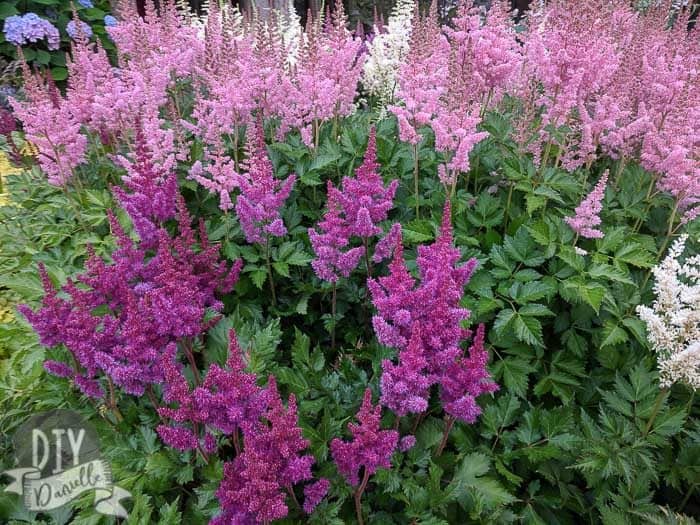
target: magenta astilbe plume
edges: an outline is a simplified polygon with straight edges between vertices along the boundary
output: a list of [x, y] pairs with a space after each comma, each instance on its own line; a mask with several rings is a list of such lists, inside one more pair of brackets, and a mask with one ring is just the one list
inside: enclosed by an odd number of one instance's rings
[[[316, 257], [312, 265], [318, 277], [329, 282], [336, 282], [341, 277], [347, 277], [356, 266], [367, 248], [370, 238], [379, 235], [383, 230], [377, 225], [386, 219], [389, 211], [393, 206], [393, 199], [399, 180], [393, 180], [385, 187], [379, 172], [379, 165], [376, 160], [376, 133], [373, 127], [369, 135], [368, 144], [362, 165], [356, 169], [356, 178], [343, 177], [341, 189], [335, 188], [329, 180], [327, 186], [327, 210], [323, 218], [318, 224], [321, 233], [309, 228], [309, 235]], [[391, 250], [396, 241], [396, 231], [394, 227], [388, 234], [389, 238], [378, 247], [379, 255], [377, 262], [386, 256]], [[350, 244], [353, 237], [359, 237], [365, 246], [351, 248]]]
[[348, 427], [353, 438], [349, 442], [336, 438], [330, 444], [331, 454], [341, 475], [354, 487], [360, 484], [360, 470], [364, 467], [364, 477], [374, 475], [378, 468], [391, 468], [391, 458], [398, 444], [399, 434], [394, 430], [381, 430], [381, 405], [372, 406], [371, 391], [369, 387], [365, 392], [362, 405], [356, 416], [358, 424], [350, 423]]
[[602, 210], [602, 201], [605, 195], [605, 191], [608, 180], [608, 169], [603, 174], [594, 188], [591, 192], [579, 205], [575, 210], [575, 215], [572, 217], [566, 217], [565, 222], [580, 236], [586, 238], [602, 238], [604, 235], [602, 231], [596, 228], [601, 224], [600, 213]]
[[457, 420], [470, 424], [475, 422], [482, 410], [476, 402], [476, 398], [482, 394], [496, 392], [499, 387], [491, 378], [486, 366], [488, 359], [488, 353], [484, 347], [484, 338], [485, 332], [484, 325], [480, 323], [470, 347], [468, 357], [461, 356], [456, 361], [446, 368], [440, 379], [441, 391], [441, 400], [446, 413]]
[[417, 262], [420, 278], [419, 286], [415, 287], [415, 281], [406, 268], [401, 249], [396, 249], [389, 276], [369, 281], [368, 285], [378, 314], [373, 317], [373, 327], [380, 343], [401, 349], [406, 348], [415, 322], [419, 323], [430, 372], [434, 373], [453, 361], [458, 354], [460, 342], [469, 332], [461, 328], [461, 324], [469, 315], [469, 311], [459, 306], [464, 288], [476, 265], [476, 260], [472, 259], [462, 266], [456, 266], [460, 256], [459, 250], [452, 246], [452, 232], [449, 200], [446, 202], [440, 234], [433, 245], [419, 247]]
[[382, 230], [376, 225], [386, 219], [389, 211], [393, 206], [393, 200], [399, 181], [394, 179], [385, 188], [379, 170], [379, 165], [376, 159], [376, 130], [372, 126], [369, 136], [368, 143], [363, 162], [355, 171], [356, 178], [344, 177], [342, 183], [342, 190], [333, 189], [342, 208], [344, 216], [351, 235], [367, 239], [379, 234]]
[[119, 248], [112, 254], [112, 263], [106, 263], [92, 251], [85, 265], [86, 271], [76, 278], [81, 287], [69, 280], [59, 296], [44, 269], [40, 269], [46, 293], [41, 307], [35, 312], [24, 305], [21, 310], [46, 346], [65, 345], [74, 358], [74, 381], [88, 395], [98, 394], [96, 379], [101, 371], [129, 394], [142, 395], [148, 385], [161, 382], [164, 376], [159, 359], [169, 346], [182, 338], [198, 337], [208, 326], [205, 316], [212, 311], [219, 311], [223, 306], [215, 294], [229, 292], [237, 280], [241, 265], [240, 260], [231, 267], [218, 259], [218, 247], [209, 244], [203, 230], [200, 231], [199, 250], [194, 250], [197, 243], [184, 202], [180, 197], [178, 204], [179, 236], [171, 238], [163, 228], [158, 231], [156, 254], [149, 258], [145, 249], [131, 241], [110, 212], [110, 223]]
[[311, 514], [326, 495], [330, 486], [329, 480], [323, 478], [304, 487], [305, 501], [304, 499], [303, 509], [307, 514]]
[[[465, 287], [477, 264], [475, 258], [459, 266], [460, 251], [453, 246], [450, 204], [447, 200], [439, 236], [432, 245], [418, 247], [417, 263], [420, 278], [418, 285], [406, 268], [400, 242], [395, 250], [389, 276], [369, 280], [368, 284], [377, 313], [373, 318], [374, 329], [379, 343], [399, 349], [398, 365], [385, 360], [381, 381], [382, 403], [401, 416], [411, 412], [421, 413], [426, 410], [431, 387], [436, 384], [445, 385], [443, 378], [447, 375], [453, 375], [456, 381], [444, 395], [453, 404], [450, 413], [459, 414], [458, 404], [468, 403], [467, 394], [457, 395], [459, 385], [465, 388], [469, 376], [461, 368], [478, 369], [478, 360], [489, 356], [478, 351], [479, 346], [475, 344], [473, 364], [462, 358], [461, 342], [472, 334], [461, 325], [471, 315], [468, 310], [460, 306]], [[483, 365], [478, 373], [483, 373], [484, 386], [489, 375]], [[457, 415], [463, 422], [467, 419]]]
[[398, 365], [394, 365], [390, 360], [383, 360], [382, 365], [383, 370], [380, 383], [381, 391], [381, 403], [400, 416], [404, 416], [410, 413], [422, 413], [428, 408], [429, 389], [433, 382], [427, 373], [428, 364], [422, 346], [422, 339], [419, 323], [414, 323], [410, 339], [406, 348], [400, 352]]
[[177, 177], [173, 172], [162, 173], [152, 161], [146, 147], [145, 140], [141, 127], [137, 125], [135, 141], [135, 161], [126, 174], [122, 179], [126, 188], [114, 187], [113, 192], [122, 208], [127, 212], [141, 241], [141, 247], [147, 249], [155, 247], [158, 241], [158, 231], [166, 221], [176, 216], [176, 204], [178, 192]]
[[58, 186], [65, 186], [72, 177], [74, 168], [86, 161], [87, 138], [80, 133], [80, 123], [73, 115], [68, 104], [51, 80], [46, 81], [37, 73], [31, 73], [27, 64], [23, 62], [22, 67], [26, 100], [20, 101], [10, 97], [10, 103], [17, 119], [22, 122], [26, 140], [38, 148], [38, 162], [48, 178], [49, 183]]
[[223, 511], [218, 523], [266, 523], [287, 516], [286, 494], [292, 490], [294, 484], [312, 479], [311, 468], [315, 460], [313, 456], [301, 454], [310, 443], [302, 437], [302, 430], [298, 425], [296, 399], [291, 394], [286, 409], [279, 395], [274, 377], [270, 376], [267, 392], [268, 407], [261, 421], [244, 429], [244, 451], [224, 466], [224, 477], [216, 493]]
[[418, 319], [421, 306], [417, 301], [415, 290], [416, 281], [409, 272], [404, 261], [400, 230], [393, 258], [389, 265], [389, 275], [368, 280], [368, 287], [371, 294], [372, 301], [378, 313], [372, 319], [373, 327], [378, 340], [383, 345], [400, 349], [406, 347], [414, 321]]
[[[251, 429], [255, 427], [260, 417], [266, 409], [269, 397], [268, 393], [256, 385], [256, 376], [246, 372], [235, 332], [229, 331], [230, 344], [226, 370], [215, 364], [211, 365], [202, 384], [191, 389], [182, 372], [182, 367], [176, 360], [176, 348], [172, 344], [161, 357], [160, 362], [164, 375], [163, 398], [167, 404], [177, 403], [177, 408], [161, 407], [158, 411], [162, 417], [171, 419], [174, 424], [158, 426], [158, 432], [167, 444], [180, 450], [195, 449], [204, 443], [199, 443], [215, 429], [226, 435], [230, 435], [242, 429]], [[183, 440], [181, 436], [191, 436], [190, 440]]]
[[309, 228], [308, 233], [316, 257], [312, 262], [312, 267], [319, 278], [326, 281], [336, 283], [340, 277], [348, 277], [357, 265], [366, 250], [363, 246], [353, 248], [349, 246], [350, 240], [349, 229], [343, 216], [337, 193], [333, 191], [332, 181], [328, 180], [327, 184], [328, 190], [327, 209], [322, 220], [317, 225], [322, 233], [318, 233], [314, 228]]
[[291, 191], [296, 179], [294, 174], [290, 175], [283, 181], [274, 178], [273, 166], [267, 155], [262, 125], [249, 128], [247, 148], [248, 157], [243, 165], [247, 171], [238, 177], [239, 181], [240, 194], [237, 199], [235, 210], [248, 243], [264, 243], [269, 235], [280, 237], [286, 235], [286, 228], [280, 216], [280, 210]]

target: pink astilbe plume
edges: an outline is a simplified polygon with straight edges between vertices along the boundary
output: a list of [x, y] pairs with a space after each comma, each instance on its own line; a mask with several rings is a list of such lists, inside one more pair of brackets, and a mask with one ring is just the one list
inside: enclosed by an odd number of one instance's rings
[[122, 179], [126, 188], [114, 187], [112, 190], [122, 208], [127, 212], [141, 241], [141, 247], [147, 249], [155, 247], [158, 241], [158, 231], [166, 221], [175, 217], [176, 213], [178, 190], [176, 174], [170, 172], [163, 173], [152, 161], [147, 150], [143, 130], [137, 124], [135, 140], [135, 162], [129, 166], [127, 173]]
[[[309, 228], [309, 236], [316, 255], [312, 265], [318, 277], [329, 282], [337, 282], [340, 276], [347, 277], [357, 265], [368, 246], [369, 240], [383, 232], [378, 224], [387, 218], [389, 210], [393, 207], [393, 199], [399, 180], [392, 180], [385, 188], [379, 170], [379, 165], [376, 160], [376, 131], [371, 128], [363, 163], [355, 171], [355, 178], [343, 177], [341, 189], [335, 188], [329, 180], [327, 184], [327, 210], [323, 218], [318, 224], [321, 233]], [[393, 228], [378, 251], [381, 258], [389, 252], [395, 243], [396, 233]], [[362, 247], [349, 247], [353, 237], [359, 238], [363, 243]]]
[[367, 148], [365, 152], [363, 163], [355, 170], [355, 178], [349, 177], [344, 177], [342, 183], [342, 190], [333, 189], [343, 210], [344, 217], [348, 225], [351, 235], [366, 239], [378, 235], [382, 230], [376, 225], [386, 219], [389, 211], [393, 206], [393, 200], [399, 181], [394, 179], [385, 188], [379, 170], [379, 164], [376, 159], [376, 131], [373, 126], [370, 131]]
[[[601, 134], [615, 125], [618, 108], [606, 94], [613, 82], [620, 63], [622, 48], [617, 31], [632, 10], [620, 2], [616, 5], [602, 0], [572, 3], [561, 1], [553, 2], [543, 9], [532, 14], [525, 45], [526, 61], [524, 83], [535, 89], [532, 100], [541, 114], [541, 120], [534, 139], [528, 136], [524, 139], [530, 143], [525, 147], [534, 154], [538, 163], [541, 156], [543, 144], [550, 141], [562, 149], [561, 164], [571, 171], [591, 160]], [[551, 132], [565, 125], [569, 131], [563, 135]], [[531, 119], [531, 115], [526, 114], [524, 119]]]
[[299, 128], [303, 142], [310, 147], [317, 146], [320, 124], [335, 117], [343, 117], [352, 113], [355, 107], [354, 103], [358, 84], [362, 71], [363, 58], [360, 54], [363, 40], [354, 37], [347, 27], [347, 21], [342, 2], [338, 0], [331, 16], [326, 18], [327, 26], [323, 28], [320, 21], [309, 18], [305, 38], [300, 51], [299, 59], [290, 72], [290, 90], [287, 95], [287, 103], [282, 109], [280, 133], [284, 134], [291, 129]]
[[46, 174], [50, 185], [65, 186], [73, 176], [75, 168], [86, 161], [87, 138], [81, 134], [81, 123], [72, 114], [70, 106], [60, 93], [48, 76], [46, 81], [39, 73], [31, 73], [28, 65], [23, 60], [22, 67], [26, 100], [9, 99], [16, 118], [22, 123], [26, 139], [38, 149], [38, 163]]
[[[315, 461], [313, 456], [303, 453], [310, 443], [302, 437], [302, 430], [298, 425], [296, 399], [290, 394], [287, 407], [283, 405], [274, 378], [270, 375], [267, 393], [268, 407], [260, 421], [244, 431], [244, 450], [232, 461], [224, 465], [224, 477], [217, 492], [223, 514], [214, 519], [213, 523], [268, 523], [273, 520], [284, 518], [288, 512], [286, 497], [293, 489], [293, 485], [312, 478], [311, 469]], [[314, 498], [322, 499], [323, 495], [317, 489]]]
[[[219, 259], [218, 246], [210, 245], [202, 227], [198, 240], [190, 225], [191, 220], [184, 205], [184, 199], [178, 198], [179, 235], [173, 238], [162, 227], [158, 232], [156, 254], [149, 257], [146, 249], [129, 239], [113, 215], [109, 213], [113, 233], [118, 245], [108, 264], [92, 251], [85, 265], [86, 271], [77, 277], [77, 284], [70, 279], [59, 295], [44, 269], [40, 268], [46, 294], [39, 309], [35, 312], [26, 306], [19, 308], [47, 347], [63, 344], [74, 357], [73, 380], [88, 395], [101, 397], [98, 380], [102, 372], [129, 394], [142, 395], [147, 385], [163, 382], [163, 373], [160, 358], [170, 345], [184, 338], [195, 338], [208, 329], [207, 313], [221, 311], [223, 305], [215, 295], [229, 292], [237, 280], [241, 265], [240, 260], [231, 267]], [[65, 368], [47, 367], [49, 371], [55, 370], [66, 377]]]
[[450, 46], [445, 36], [441, 33], [437, 20], [437, 4], [433, 2], [428, 16], [424, 17], [414, 14], [409, 53], [397, 76], [398, 84], [397, 97], [403, 104], [387, 108], [395, 114], [398, 120], [400, 140], [415, 145], [420, 142], [419, 128], [423, 126], [429, 125], [438, 113], [441, 98], [447, 91], [449, 75], [449, 66]]
[[240, 192], [235, 207], [236, 212], [247, 241], [251, 243], [264, 243], [269, 235], [280, 237], [286, 235], [286, 228], [280, 216], [280, 210], [289, 195], [296, 180], [296, 175], [292, 174], [282, 181], [275, 178], [273, 166], [267, 154], [264, 138], [264, 133], [261, 124], [248, 129], [247, 152], [248, 156], [243, 165], [245, 172], [238, 177], [238, 185]]
[[441, 392], [441, 400], [446, 413], [457, 420], [470, 424], [475, 422], [482, 410], [476, 402], [476, 398], [482, 394], [496, 392], [499, 387], [492, 379], [486, 367], [488, 360], [488, 353], [484, 347], [485, 325], [480, 324], [471, 344], [468, 357], [460, 356], [456, 361], [446, 368], [440, 378]]
[[575, 215], [564, 219], [567, 224], [579, 235], [585, 238], [602, 238], [604, 235], [602, 231], [596, 227], [601, 224], [600, 213], [602, 210], [602, 201], [605, 195], [605, 191], [608, 180], [608, 169], [603, 174], [594, 188], [591, 192], [579, 205], [575, 210]]
[[216, 363], [211, 365], [202, 384], [191, 389], [182, 372], [182, 366], [176, 361], [176, 349], [173, 344], [161, 355], [160, 362], [164, 374], [163, 397], [167, 404], [178, 403], [176, 408], [165, 406], [157, 409], [162, 418], [170, 419], [173, 423], [159, 425], [158, 432], [165, 443], [179, 450], [189, 450], [204, 447], [204, 441], [215, 429], [227, 436], [244, 429], [252, 429], [256, 427], [259, 419], [266, 409], [270, 396], [265, 390], [256, 385], [256, 375], [246, 372], [240, 349], [235, 332], [231, 330], [229, 334], [230, 343], [226, 369], [221, 368]]
[[366, 478], [372, 475], [380, 468], [391, 468], [391, 458], [398, 444], [399, 434], [394, 430], [381, 430], [381, 405], [372, 406], [371, 392], [369, 388], [365, 391], [362, 404], [356, 416], [358, 423], [351, 423], [347, 426], [352, 436], [352, 441], [344, 441], [338, 438], [332, 440], [330, 446], [331, 454], [341, 475], [354, 487], [360, 485], [360, 470], [364, 468], [363, 474]]

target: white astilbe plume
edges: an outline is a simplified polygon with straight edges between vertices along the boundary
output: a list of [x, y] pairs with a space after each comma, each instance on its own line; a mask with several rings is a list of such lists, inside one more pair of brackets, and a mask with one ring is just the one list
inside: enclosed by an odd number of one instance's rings
[[700, 254], [687, 258], [683, 264], [679, 260], [684, 251], [688, 235], [683, 235], [675, 241], [665, 259], [653, 269], [655, 280], [654, 290], [656, 298], [651, 308], [646, 306], [638, 306], [637, 311], [638, 315], [647, 325], [647, 337], [657, 355], [661, 386], [668, 387], [675, 382], [687, 384], [694, 389], [700, 388]]
[[387, 105], [393, 104], [397, 74], [408, 53], [411, 30], [411, 22], [415, 7], [415, 0], [398, 0], [382, 33], [375, 24], [374, 29], [374, 38], [368, 45], [368, 54], [364, 66], [362, 83], [368, 94], [376, 97], [380, 108], [383, 114]]

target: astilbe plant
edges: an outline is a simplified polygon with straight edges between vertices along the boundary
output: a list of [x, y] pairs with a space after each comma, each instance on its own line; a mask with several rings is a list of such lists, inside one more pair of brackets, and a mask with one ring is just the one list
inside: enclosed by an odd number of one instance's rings
[[110, 214], [110, 222], [118, 245], [109, 264], [92, 252], [86, 264], [86, 272], [78, 276], [76, 284], [70, 279], [59, 295], [43, 266], [41, 272], [46, 294], [39, 309], [35, 312], [25, 305], [20, 309], [47, 347], [64, 345], [72, 355], [73, 367], [49, 360], [44, 367], [56, 375], [72, 378], [81, 391], [92, 397], [103, 397], [99, 381], [101, 373], [105, 374], [111, 389], [113, 383], [129, 394], [142, 395], [149, 385], [161, 383], [164, 377], [159, 358], [175, 342], [197, 338], [209, 327], [208, 314], [223, 308], [215, 294], [229, 292], [237, 280], [241, 265], [240, 261], [229, 268], [225, 262], [218, 260], [218, 247], [208, 243], [204, 230], [200, 230], [199, 251], [195, 249], [197, 242], [184, 201], [180, 196], [178, 200], [179, 236], [172, 238], [163, 227], [158, 232], [156, 253], [150, 257], [144, 247], [128, 238], [114, 216]]
[[[289, 510], [285, 500], [288, 494], [296, 501], [292, 485], [312, 479], [311, 468], [315, 461], [312, 455], [302, 454], [309, 444], [298, 425], [296, 398], [290, 394], [287, 407], [284, 406], [278, 392], [275, 379], [271, 375], [267, 389], [267, 407], [260, 419], [243, 428], [243, 451], [232, 461], [224, 464], [224, 477], [216, 493], [223, 512], [211, 522], [216, 524], [235, 523], [266, 523], [286, 517]], [[305, 506], [310, 512], [325, 495], [328, 485], [327, 481], [320, 480], [306, 487], [308, 502]]]
[[112, 191], [123, 209], [127, 212], [140, 239], [140, 246], [145, 249], [157, 246], [160, 226], [169, 220], [175, 218], [178, 190], [176, 174], [169, 172], [162, 172], [160, 167], [154, 163], [147, 148], [143, 131], [138, 124], [136, 128], [134, 159], [133, 163], [126, 163], [127, 174], [122, 177], [125, 188], [115, 186]]
[[32, 73], [24, 61], [22, 67], [26, 100], [22, 101], [11, 98], [10, 103], [17, 119], [22, 123], [26, 138], [38, 149], [38, 162], [51, 184], [64, 187], [74, 175], [75, 168], [86, 161], [87, 138], [80, 131], [80, 123], [73, 115], [68, 104], [50, 78], [44, 79], [40, 73]]
[[597, 228], [601, 223], [600, 214], [602, 210], [602, 201], [605, 195], [606, 186], [608, 181], [608, 171], [606, 170], [589, 195], [576, 207], [574, 216], [565, 218], [565, 222], [570, 226], [577, 236], [592, 239], [601, 238], [605, 235], [601, 230]]
[[[383, 232], [378, 224], [387, 219], [389, 210], [393, 207], [393, 200], [398, 184], [398, 180], [393, 180], [385, 186], [379, 173], [379, 165], [376, 159], [376, 130], [371, 128], [363, 162], [355, 171], [355, 178], [343, 177], [341, 189], [335, 187], [328, 180], [327, 201], [327, 209], [323, 218], [318, 224], [321, 233], [309, 228], [309, 237], [316, 256], [312, 265], [318, 277], [324, 280], [335, 283], [341, 277], [348, 277], [364, 254], [366, 258], [366, 272], [370, 274], [369, 257], [369, 241]], [[375, 252], [377, 262], [385, 255], [395, 234], [392, 233], [387, 241], [381, 244]], [[363, 245], [358, 247], [351, 247], [352, 238], [359, 238]]]
[[470, 316], [469, 311], [460, 306], [464, 288], [476, 266], [475, 258], [461, 266], [456, 266], [461, 252], [452, 246], [451, 209], [447, 200], [440, 233], [435, 243], [429, 246], [419, 246], [417, 262], [420, 279], [419, 285], [407, 270], [400, 243], [395, 250], [389, 275], [367, 282], [378, 314], [373, 317], [374, 330], [380, 343], [399, 349], [399, 361], [397, 366], [385, 360], [381, 382], [383, 403], [400, 415], [425, 412], [428, 406], [430, 386], [440, 384], [443, 404], [448, 418], [443, 447], [455, 418], [468, 423], [473, 423], [480, 411], [475, 400], [479, 395], [495, 391], [498, 387], [491, 379], [486, 367], [488, 355], [483, 348], [483, 327], [480, 328], [472, 344], [468, 358], [463, 358], [460, 343], [472, 334], [460, 325]]
[[269, 236], [280, 237], [286, 235], [286, 228], [280, 215], [280, 210], [284, 202], [290, 194], [296, 180], [296, 175], [292, 174], [282, 181], [275, 178], [273, 166], [267, 154], [262, 126], [258, 125], [248, 129], [247, 158], [243, 164], [244, 172], [239, 175], [237, 185], [241, 190], [236, 202], [235, 209], [246, 239], [250, 243], [263, 243], [268, 242]]
[[676, 383], [684, 383], [696, 390], [700, 388], [700, 256], [696, 255], [681, 261], [688, 239], [688, 235], [682, 235], [673, 244], [663, 261], [652, 270], [655, 277], [654, 291], [656, 298], [651, 307], [639, 306], [637, 310], [639, 317], [646, 323], [648, 339], [657, 356], [661, 386], [667, 388]]
[[256, 385], [256, 376], [245, 371], [245, 364], [235, 331], [231, 330], [229, 334], [229, 351], [225, 369], [216, 364], [211, 365], [203, 381], [199, 380], [197, 367], [190, 365], [197, 384], [191, 389], [182, 371], [182, 367], [177, 361], [177, 350], [173, 344], [161, 355], [160, 365], [164, 375], [163, 398], [167, 405], [177, 403], [177, 407], [163, 406], [158, 409], [159, 415], [173, 423], [159, 425], [157, 431], [165, 443], [178, 450], [200, 449], [205, 456], [215, 450], [215, 437], [212, 431], [217, 430], [225, 436], [231, 436], [235, 446], [239, 450], [239, 431], [253, 429], [268, 405], [269, 392]]
[[348, 427], [353, 438], [349, 442], [336, 438], [330, 443], [331, 454], [339, 471], [355, 489], [354, 497], [357, 517], [360, 524], [364, 523], [361, 506], [361, 499], [371, 476], [380, 468], [390, 468], [391, 464], [390, 460], [398, 444], [399, 436], [397, 430], [381, 430], [381, 405], [373, 406], [371, 389], [365, 391], [362, 404], [356, 416], [358, 424], [350, 423]]
[[374, 38], [367, 44], [368, 50], [367, 55], [363, 68], [362, 84], [369, 95], [376, 97], [382, 113], [386, 111], [386, 105], [394, 105], [394, 97], [397, 85], [397, 75], [402, 64], [408, 54], [411, 31], [411, 21], [415, 7], [415, 0], [399, 0], [394, 7], [386, 25], [382, 27], [376, 22], [374, 28]]
[[354, 100], [359, 79], [362, 73], [363, 59], [360, 55], [362, 40], [354, 37], [346, 27], [347, 21], [342, 2], [337, 0], [332, 16], [326, 17], [326, 24], [322, 25], [321, 20], [315, 20], [310, 17], [298, 60], [291, 71], [291, 90], [287, 95], [286, 105], [282, 109], [281, 133], [295, 128], [300, 130], [302, 139], [308, 147], [318, 147], [320, 124], [331, 119], [343, 117], [352, 113], [355, 108]]

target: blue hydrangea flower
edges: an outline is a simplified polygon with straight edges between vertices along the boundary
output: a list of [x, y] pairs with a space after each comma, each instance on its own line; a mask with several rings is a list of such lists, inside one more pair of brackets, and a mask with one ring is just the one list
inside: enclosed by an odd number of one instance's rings
[[78, 0], [78, 4], [85, 8], [93, 8], [94, 6], [91, 0]]
[[104, 25], [108, 27], [112, 27], [117, 25], [118, 21], [117, 20], [114, 16], [110, 15], [106, 15], [104, 18]]
[[[71, 20], [66, 27], [66, 31], [71, 39], [75, 40], [77, 36], [78, 32], [78, 28], [74, 20]], [[82, 33], [86, 39], [90, 39], [93, 34], [91, 27], [86, 23], [80, 20], [80, 29]]]
[[34, 43], [38, 41], [46, 39], [48, 48], [54, 50], [60, 48], [60, 36], [57, 28], [47, 20], [39, 17], [36, 13], [29, 13], [21, 16], [17, 15], [9, 17], [5, 20], [3, 31], [6, 41], [19, 46], [23, 45], [29, 42]]

